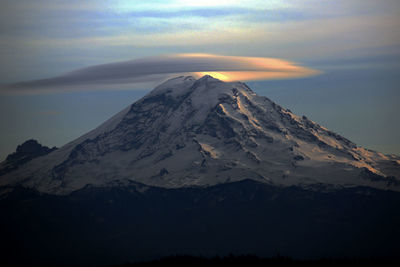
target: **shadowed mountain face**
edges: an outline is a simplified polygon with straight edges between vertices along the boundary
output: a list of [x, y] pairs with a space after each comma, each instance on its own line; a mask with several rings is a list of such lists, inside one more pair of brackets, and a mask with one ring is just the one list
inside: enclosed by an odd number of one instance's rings
[[[209, 256], [248, 253], [264, 256], [284, 255], [299, 258], [342, 257], [374, 257], [391, 259], [400, 257], [398, 248], [400, 216], [399, 158], [364, 149], [304, 117], [297, 116], [266, 98], [258, 96], [242, 83], [224, 83], [207, 75], [197, 81], [192, 77], [179, 77], [166, 82], [92, 131], [57, 150], [28, 161], [24, 155], [40, 155], [34, 150], [19, 148], [15, 154], [2, 163], [0, 181], [0, 234], [2, 238], [0, 264], [24, 264], [97, 266], [150, 259], [177, 254], [188, 254]], [[19, 163], [7, 170], [2, 166], [14, 161]], [[37, 147], [36, 143], [23, 147]]]
[[7, 156], [6, 160], [0, 164], [0, 175], [3, 175], [17, 169], [19, 167], [35, 158], [46, 155], [53, 151], [57, 149], [56, 147], [51, 148], [51, 149], [38, 143], [36, 140], [31, 139], [18, 146], [15, 152]]
[[26, 164], [17, 170], [0, 177], [0, 186], [12, 186], [18, 184], [48, 193], [57, 194], [68, 194], [87, 185], [101, 186], [113, 184], [127, 184], [138, 182], [148, 185], [169, 188], [177, 188], [191, 186], [208, 186], [247, 179], [251, 179], [272, 185], [287, 186], [296, 185], [306, 187], [310, 185], [321, 184], [332, 186], [369, 186], [382, 189], [399, 190], [400, 164], [399, 157], [386, 155], [358, 147], [347, 139], [328, 130], [305, 117], [299, 117], [268, 99], [257, 95], [243, 83], [226, 83], [208, 76], [196, 80], [192, 77], [188, 76], [169, 80], [156, 88], [143, 98], [121, 112], [99, 127], [56, 151]]

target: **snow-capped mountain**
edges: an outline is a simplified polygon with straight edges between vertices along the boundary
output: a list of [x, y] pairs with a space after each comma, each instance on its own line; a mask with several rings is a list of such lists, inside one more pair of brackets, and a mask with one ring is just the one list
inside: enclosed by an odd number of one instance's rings
[[229, 83], [218, 80], [210, 76], [205, 76], [197, 80], [189, 75], [169, 80], [89, 133], [44, 156], [32, 160], [17, 169], [0, 176], [0, 187], [11, 187], [19, 185], [50, 194], [67, 194], [90, 185], [99, 187], [135, 183], [166, 188], [175, 188], [197, 186], [209, 186], [248, 179], [277, 186], [288, 186], [295, 185], [306, 187], [317, 185], [344, 187], [365, 186], [400, 191], [400, 158], [394, 155], [387, 155], [362, 148], [343, 137], [330, 131], [305, 117], [299, 117], [265, 97], [256, 95], [246, 84], [239, 82]]
[[258, 96], [242, 83], [228, 83], [206, 76], [197, 80], [192, 77], [179, 77], [166, 82], [89, 133], [54, 151], [31, 142], [22, 146], [0, 166], [0, 208], [2, 216], [0, 222], [1, 250], [0, 265], [77, 266], [103, 266], [179, 254], [210, 256], [247, 253], [270, 257], [278, 253], [297, 258], [347, 258], [356, 257], [398, 259], [400, 184], [399, 158], [364, 149], [304, 117], [299, 117], [264, 97]]

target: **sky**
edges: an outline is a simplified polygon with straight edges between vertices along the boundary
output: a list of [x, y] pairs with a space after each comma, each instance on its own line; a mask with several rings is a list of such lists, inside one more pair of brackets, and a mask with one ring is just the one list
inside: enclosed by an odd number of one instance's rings
[[[400, 154], [400, 108], [398, 104], [400, 97], [400, 2], [396, 0], [328, 0], [180, 1], [135, 1], [119, 0], [113, 1], [81, 0], [0, 0], [0, 130], [0, 161], [26, 139], [34, 138], [46, 146], [61, 146], [92, 129], [120, 110], [137, 100], [169, 76], [182, 73], [221, 73], [229, 80], [239, 77], [259, 94], [266, 96], [299, 115], [303, 115], [365, 147], [387, 153]], [[144, 65], [159, 72], [140, 73]], [[298, 75], [289, 75], [288, 68], [296, 68]], [[252, 77], [251, 71], [263, 72], [262, 76]], [[114, 76], [104, 74], [111, 67]], [[262, 64], [254, 63], [255, 56]], [[238, 76], [237, 71], [247, 74]]]

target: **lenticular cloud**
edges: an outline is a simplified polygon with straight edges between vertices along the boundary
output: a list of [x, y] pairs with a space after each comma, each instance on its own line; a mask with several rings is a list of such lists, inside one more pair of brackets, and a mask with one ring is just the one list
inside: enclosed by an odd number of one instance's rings
[[297, 65], [293, 62], [275, 58], [226, 56], [207, 54], [173, 54], [160, 56], [141, 58], [133, 60], [97, 65], [80, 69], [55, 77], [44, 79], [27, 81], [14, 84], [4, 87], [2, 91], [15, 92], [56, 91], [63, 89], [87, 90], [94, 89], [112, 89], [122, 85], [128, 87], [135, 88], [134, 84], [138, 84], [158, 82], [175, 75], [192, 75], [198, 77], [208, 74], [224, 81], [238, 81], [280, 79], [286, 79], [310, 76], [320, 73], [316, 70]]

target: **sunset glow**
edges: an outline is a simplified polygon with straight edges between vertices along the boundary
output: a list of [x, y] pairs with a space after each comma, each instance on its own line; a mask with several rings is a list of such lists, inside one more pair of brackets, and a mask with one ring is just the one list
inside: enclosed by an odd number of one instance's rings
[[192, 75], [197, 77], [201, 77], [205, 75], [210, 75], [218, 79], [231, 82], [232, 81], [266, 80], [279, 79], [287, 79], [305, 77], [320, 74], [320, 71], [296, 65], [296, 63], [277, 58], [249, 57], [227, 56], [207, 54], [180, 54], [177, 56], [184, 58], [192, 58], [193, 60], [200, 59], [222, 63], [227, 67], [219, 71], [215, 70], [194, 72]]
[[209, 75], [220, 80], [228, 82], [239, 81], [247, 81], [266, 80], [283, 79], [298, 78], [310, 76], [319, 74], [321, 72], [314, 70], [304, 70], [297, 72], [289, 73], [285, 72], [281, 72], [275, 71], [277, 72], [253, 71], [241, 71], [219, 72], [196, 72], [191, 75], [197, 77], [201, 77], [205, 75]]

